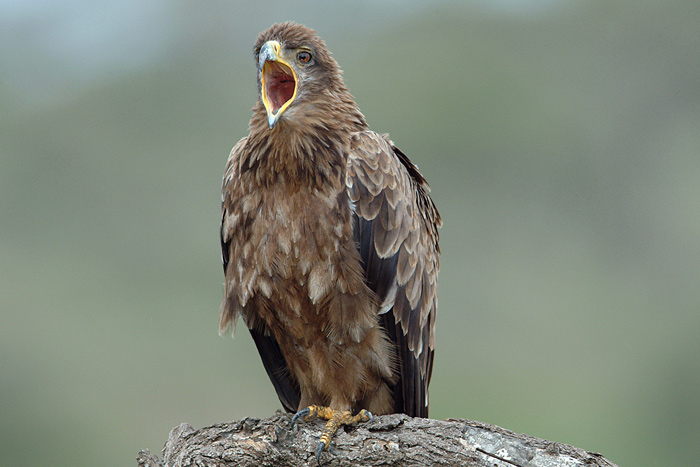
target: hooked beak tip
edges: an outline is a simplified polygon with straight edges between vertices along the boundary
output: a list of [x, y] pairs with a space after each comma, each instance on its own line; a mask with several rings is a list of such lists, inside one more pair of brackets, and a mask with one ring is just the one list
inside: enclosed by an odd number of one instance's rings
[[279, 56], [279, 51], [280, 47], [278, 42], [274, 41], [269, 41], [264, 44], [260, 51], [259, 56], [258, 63], [261, 70], [266, 61], [276, 61]]
[[278, 120], [279, 114], [276, 115], [268, 114], [268, 123], [269, 129], [271, 129], [272, 130]]

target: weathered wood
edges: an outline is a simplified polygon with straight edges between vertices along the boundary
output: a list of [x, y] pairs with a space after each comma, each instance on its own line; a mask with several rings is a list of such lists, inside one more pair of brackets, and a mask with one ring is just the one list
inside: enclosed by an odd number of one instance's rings
[[[444, 421], [408, 417], [402, 414], [375, 417], [373, 421], [339, 430], [328, 450], [322, 453], [320, 465], [332, 467], [387, 466], [411, 466], [522, 467], [595, 467], [617, 467], [601, 455], [570, 446], [515, 433], [495, 426], [469, 420], [451, 419]], [[163, 450], [163, 460], [158, 459], [147, 450], [141, 451], [137, 459], [139, 467], [232, 466], [286, 466], [291, 467], [316, 466], [314, 451], [323, 426], [321, 421], [302, 422], [290, 430], [291, 415], [278, 413], [267, 419], [247, 418], [233, 422], [215, 425], [197, 430], [184, 423], [173, 429]]]

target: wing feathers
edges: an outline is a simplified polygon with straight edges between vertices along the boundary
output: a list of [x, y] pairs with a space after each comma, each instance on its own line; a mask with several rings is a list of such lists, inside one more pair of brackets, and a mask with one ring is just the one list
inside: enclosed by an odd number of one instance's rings
[[[244, 210], [259, 202], [259, 198], [253, 195], [245, 196], [234, 205], [228, 195], [234, 184], [238, 182], [239, 159], [246, 146], [247, 139], [243, 138], [233, 148], [226, 165], [222, 189], [222, 219], [220, 233], [222, 260], [225, 276], [225, 286], [224, 295], [221, 305], [219, 329], [221, 335], [231, 328], [235, 331], [235, 326], [252, 292], [252, 285], [256, 279], [256, 268], [249, 267], [237, 268], [229, 267], [230, 244], [235, 231], [246, 231], [248, 221], [239, 214]], [[298, 383], [291, 375], [278, 343], [260, 320], [253, 322], [246, 322], [259, 353], [266, 371], [284, 408], [291, 412], [297, 411], [301, 395]], [[260, 281], [262, 294], [269, 295], [273, 292]], [[249, 256], [250, 252], [243, 250], [243, 257]]]
[[437, 274], [439, 267], [439, 254], [437, 228], [441, 222], [438, 212], [427, 194], [429, 189], [422, 176], [408, 158], [385, 137], [366, 130], [353, 136], [348, 163], [348, 191], [355, 208], [355, 233], [369, 286], [377, 295], [382, 305], [382, 324], [389, 338], [395, 343], [399, 361], [399, 380], [394, 387], [395, 410], [414, 416], [428, 416], [427, 389], [431, 375], [434, 350], [434, 318], [437, 307]]
[[293, 379], [286, 364], [278, 343], [274, 338], [255, 329], [250, 329], [251, 335], [261, 356], [264, 366], [269, 377], [272, 382], [278, 396], [286, 411], [291, 412], [297, 412], [300, 401], [300, 389], [297, 381]]

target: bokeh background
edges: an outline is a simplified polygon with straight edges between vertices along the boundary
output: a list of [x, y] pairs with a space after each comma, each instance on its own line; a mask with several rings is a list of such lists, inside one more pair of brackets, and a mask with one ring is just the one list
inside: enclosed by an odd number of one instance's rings
[[696, 0], [560, 0], [291, 2], [88, 0], [0, 0], [0, 465], [132, 466], [141, 447], [159, 452], [171, 428], [184, 421], [199, 427], [249, 416], [267, 417], [280, 407], [248, 334], [240, 331], [235, 340], [216, 335], [222, 285], [218, 234], [220, 181], [228, 151], [245, 134], [256, 91], [252, 46], [258, 32], [276, 21], [295, 20], [317, 29], [345, 70], [345, 79], [374, 130], [387, 133], [421, 167], [444, 218], [437, 352], [431, 390], [432, 418], [466, 417], [598, 452], [623, 466], [699, 465], [700, 425], [700, 3]]

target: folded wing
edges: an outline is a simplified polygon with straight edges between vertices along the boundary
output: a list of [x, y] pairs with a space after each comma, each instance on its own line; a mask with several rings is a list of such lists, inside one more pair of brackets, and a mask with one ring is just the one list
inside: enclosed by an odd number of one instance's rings
[[368, 131], [353, 134], [348, 162], [347, 186], [354, 211], [354, 231], [369, 286], [377, 295], [380, 305], [380, 321], [388, 336], [396, 345], [398, 381], [393, 384], [394, 411], [427, 418], [429, 405], [428, 390], [435, 347], [435, 320], [437, 308], [437, 277], [439, 266], [439, 239], [437, 229], [441, 224], [440, 215], [428, 194], [429, 188], [425, 180], [409, 159], [384, 136]]

